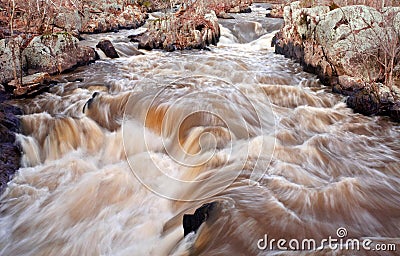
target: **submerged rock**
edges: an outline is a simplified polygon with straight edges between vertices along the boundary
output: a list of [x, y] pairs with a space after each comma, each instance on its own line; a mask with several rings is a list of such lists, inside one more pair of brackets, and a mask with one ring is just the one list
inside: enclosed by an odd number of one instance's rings
[[27, 63], [27, 67], [31, 73], [40, 72], [46, 72], [50, 74], [55, 74], [70, 70], [78, 66], [85, 65], [95, 60], [95, 51], [93, 48], [78, 45], [78, 39], [68, 33], [57, 33], [53, 34], [43, 35], [34, 37], [27, 47], [23, 51], [23, 55]]
[[271, 18], [283, 18], [284, 9], [285, 5], [283, 4], [274, 4], [270, 7], [272, 8], [266, 9], [269, 11], [266, 15], [266, 17]]
[[21, 132], [20, 120], [15, 116], [23, 113], [17, 108], [6, 103], [8, 96], [3, 90], [0, 90], [0, 153], [0, 195], [6, 187], [7, 182], [11, 180], [15, 172], [15, 171], [19, 169], [20, 163], [21, 152], [15, 140], [15, 133]]
[[112, 58], [118, 58], [120, 57], [114, 47], [110, 40], [102, 40], [95, 46], [100, 49], [104, 52], [107, 57]]
[[195, 213], [193, 214], [184, 214], [183, 219], [184, 236], [185, 236], [192, 232], [197, 232], [202, 223], [206, 222], [209, 218], [212, 213], [212, 212], [217, 204], [217, 202], [213, 202], [211, 203], [207, 203], [202, 205], [200, 208], [196, 209]]

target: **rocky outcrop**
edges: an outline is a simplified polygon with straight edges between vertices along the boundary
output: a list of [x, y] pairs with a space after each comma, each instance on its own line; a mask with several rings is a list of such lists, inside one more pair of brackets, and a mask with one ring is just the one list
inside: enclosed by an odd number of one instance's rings
[[141, 7], [137, 5], [124, 3], [125, 1], [121, 1], [102, 0], [98, 1], [90, 1], [82, 5], [81, 9], [63, 7], [59, 13], [55, 18], [54, 22], [55, 26], [60, 28], [69, 32], [92, 33], [98, 33], [111, 31], [115, 31], [121, 29], [131, 29], [136, 28], [144, 24], [147, 14], [143, 11]]
[[54, 34], [43, 35], [34, 37], [27, 47], [23, 50], [22, 55], [26, 59], [26, 63], [29, 73], [44, 72], [51, 74], [60, 73], [74, 68], [78, 66], [85, 65], [95, 60], [95, 52], [93, 48], [78, 45], [78, 39], [68, 33], [56, 33]]
[[363, 6], [347, 6], [331, 10], [332, 6], [319, 6], [311, 8], [302, 8], [300, 2], [294, 2], [284, 8], [284, 16], [285, 26], [278, 32], [273, 40], [276, 52], [297, 60], [303, 66], [306, 71], [317, 74], [323, 83], [332, 86], [333, 91], [349, 96], [347, 102], [355, 111], [366, 114], [378, 114], [389, 115], [398, 120], [396, 106], [398, 106], [400, 95], [399, 84], [389, 82], [385, 74], [386, 67], [382, 65], [382, 45], [391, 44], [388, 35], [399, 35], [395, 28], [400, 26], [392, 23], [397, 21], [388, 17], [390, 11], [380, 12], [371, 7]]
[[98, 48], [103, 51], [106, 56], [110, 58], [119, 58], [119, 56], [112, 43], [108, 40], [102, 40], [95, 46]]
[[13, 79], [15, 75], [21, 74], [22, 70], [25, 65], [21, 57], [20, 48], [23, 39], [20, 37], [12, 39], [4, 39], [0, 40], [0, 84], [4, 84]]
[[2, 90], [0, 88], [0, 153], [0, 195], [6, 187], [7, 182], [11, 180], [15, 172], [15, 171], [19, 169], [20, 163], [21, 152], [18, 146], [15, 141], [15, 133], [20, 132], [20, 122], [16, 115], [22, 114], [19, 109], [8, 104], [6, 101], [8, 98], [7, 94]]
[[146, 50], [157, 49], [163, 49], [169, 51], [189, 49], [204, 49], [211, 44], [216, 45], [220, 36], [220, 32], [218, 23], [218, 19], [214, 11], [212, 11], [203, 17], [191, 18], [191, 13], [185, 13], [178, 17], [172, 15], [167, 19], [161, 21], [159, 20], [148, 21], [148, 31], [140, 35], [131, 38], [131, 40], [139, 43], [137, 48]]
[[13, 92], [15, 96], [27, 95], [28, 94], [33, 94], [39, 91], [43, 88], [47, 86], [51, 80], [50, 76], [49, 74], [45, 72], [40, 72], [42, 73], [37, 73], [23, 77], [22, 76], [22, 81], [18, 81], [21, 79], [15, 79], [8, 83], [8, 86], [11, 87], [15, 88]]

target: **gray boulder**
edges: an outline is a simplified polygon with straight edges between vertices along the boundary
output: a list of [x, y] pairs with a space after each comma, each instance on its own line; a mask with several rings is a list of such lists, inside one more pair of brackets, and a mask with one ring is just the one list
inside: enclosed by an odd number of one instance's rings
[[35, 37], [23, 51], [23, 55], [27, 62], [27, 66], [31, 73], [40, 72], [47, 72], [50, 74], [60, 73], [74, 68], [78, 66], [85, 65], [95, 60], [95, 50], [92, 48], [84, 46], [80, 46], [78, 43], [78, 39], [67, 33], [56, 33], [54, 34], [44, 35]]

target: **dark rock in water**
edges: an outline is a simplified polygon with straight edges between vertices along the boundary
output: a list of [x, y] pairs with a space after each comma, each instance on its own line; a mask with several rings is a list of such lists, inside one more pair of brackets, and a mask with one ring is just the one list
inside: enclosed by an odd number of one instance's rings
[[108, 40], [102, 40], [95, 46], [100, 49], [104, 52], [107, 57], [112, 58], [119, 58], [119, 56], [112, 43]]
[[213, 202], [211, 203], [207, 203], [202, 205], [200, 208], [196, 209], [195, 213], [193, 214], [184, 214], [183, 219], [184, 237], [193, 231], [196, 232], [203, 222], [207, 221], [212, 213], [212, 212], [217, 204], [217, 202]]
[[140, 36], [141, 36], [147, 32], [148, 31], [144, 31], [142, 32], [137, 34], [129, 35], [128, 38], [129, 38], [131, 42], [139, 42], [139, 40]]
[[15, 133], [20, 132], [20, 121], [16, 115], [22, 114], [21, 110], [17, 108], [6, 103], [10, 96], [0, 89], [0, 153], [0, 195], [6, 187], [7, 182], [11, 180], [16, 170], [18, 170], [20, 165], [20, 161], [21, 153], [19, 148], [16, 144], [15, 139]]
[[250, 7], [248, 7], [239, 11], [241, 12], [239, 13], [251, 13], [252, 11]]
[[21, 153], [18, 147], [13, 144], [15, 143], [0, 143], [0, 149], [1, 153], [0, 158], [0, 194], [2, 194], [6, 187], [8, 182], [12, 179], [15, 173], [15, 171], [19, 169]]

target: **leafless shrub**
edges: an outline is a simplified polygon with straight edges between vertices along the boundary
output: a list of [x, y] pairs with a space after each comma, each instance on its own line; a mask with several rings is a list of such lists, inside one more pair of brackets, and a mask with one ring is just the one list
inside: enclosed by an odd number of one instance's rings
[[[400, 63], [400, 9], [388, 8], [377, 9], [379, 16], [378, 18], [373, 12], [369, 11], [368, 14], [373, 18], [368, 20], [364, 17], [361, 17], [361, 21], [370, 33], [365, 33], [363, 38], [356, 37], [361, 30], [351, 26], [349, 21], [350, 32], [350, 38], [352, 42], [352, 48], [351, 50], [361, 57], [364, 61], [362, 62], [364, 65], [363, 69], [367, 72], [368, 78], [363, 82], [367, 85], [374, 86], [375, 82], [380, 82], [389, 88], [393, 97], [397, 97], [393, 91], [393, 87], [395, 84], [395, 69]], [[373, 74], [375, 71], [366, 65], [370, 61], [376, 63], [380, 70], [378, 75]], [[367, 44], [374, 47], [367, 47], [367, 49], [363, 49], [359, 45]], [[346, 17], [342, 9], [344, 19], [348, 20], [352, 17]], [[372, 91], [377, 91], [375, 87]]]
[[[387, 86], [392, 90], [394, 85], [394, 71], [395, 67], [399, 64], [400, 52], [400, 31], [396, 29], [396, 17], [400, 18], [400, 10], [392, 10], [388, 9], [380, 12], [383, 18], [379, 25], [381, 33], [376, 30], [372, 30], [372, 34], [367, 40], [375, 40], [377, 47], [375, 50], [365, 53], [374, 58], [379, 64], [381, 68], [383, 75], [383, 83]], [[368, 23], [364, 18], [363, 20], [368, 26], [372, 26], [371, 22]], [[399, 20], [397, 25], [398, 27], [400, 24], [400, 20]]]

